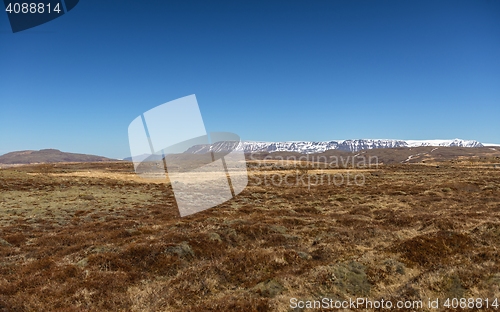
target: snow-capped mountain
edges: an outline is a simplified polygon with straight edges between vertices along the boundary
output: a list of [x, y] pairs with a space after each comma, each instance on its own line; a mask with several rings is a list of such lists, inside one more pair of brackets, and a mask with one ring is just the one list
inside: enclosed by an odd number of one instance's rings
[[447, 147], [483, 147], [484, 145], [478, 141], [470, 140], [455, 139], [453, 140], [406, 140], [407, 143], [409, 147], [429, 146], [433, 146], [440, 147], [438, 146]]
[[[402, 140], [380, 139], [359, 139], [357, 140], [350, 140], [328, 141], [317, 142], [303, 141], [277, 142], [260, 142], [244, 141], [238, 144], [236, 150], [242, 150], [246, 153], [267, 152], [297, 152], [306, 154], [319, 153], [332, 149], [346, 151], [355, 152], [366, 149], [409, 147], [431, 146], [442, 147], [484, 147], [479, 141], [455, 139], [453, 140]], [[234, 149], [235, 142], [222, 142], [211, 145], [197, 145], [190, 148], [184, 153], [202, 154], [210, 151], [217, 152], [226, 152]]]

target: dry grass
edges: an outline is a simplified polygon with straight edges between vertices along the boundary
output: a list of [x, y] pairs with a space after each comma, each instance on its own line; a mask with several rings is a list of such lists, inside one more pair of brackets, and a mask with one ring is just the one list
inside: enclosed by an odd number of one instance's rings
[[[459, 297], [500, 297], [500, 170], [468, 163], [466, 167], [459, 164], [441, 164], [439, 168], [421, 165], [383, 166], [376, 170], [359, 172], [365, 175], [365, 185], [316, 185], [312, 186], [256, 185], [256, 181], [272, 171], [260, 170], [250, 171], [250, 186], [234, 199], [219, 206], [185, 218], [179, 218], [171, 186], [137, 179], [129, 163], [36, 165], [0, 170], [0, 311], [289, 311], [290, 297], [305, 299], [364, 297], [396, 300]], [[323, 172], [312, 170], [307, 175], [334, 174], [343, 170]], [[272, 174], [287, 174], [288, 170], [273, 170]]]

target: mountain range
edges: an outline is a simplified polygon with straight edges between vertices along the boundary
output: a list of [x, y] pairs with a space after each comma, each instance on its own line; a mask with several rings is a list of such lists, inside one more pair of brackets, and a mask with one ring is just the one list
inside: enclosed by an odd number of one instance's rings
[[[442, 147], [484, 147], [484, 145], [478, 141], [457, 139], [449, 140], [404, 140], [382, 139], [357, 139], [355, 140], [321, 141], [320, 142], [300, 141], [278, 142], [260, 142], [246, 141], [240, 142], [236, 149], [248, 153], [271, 152], [296, 152], [304, 154], [322, 153], [328, 150], [337, 150], [351, 152], [356, 152], [362, 150], [366, 150], [384, 148], [405, 148], [429, 146]], [[233, 149], [235, 143], [231, 142], [219, 142], [212, 145], [196, 145], [185, 151], [185, 153], [198, 154], [206, 153], [211, 151], [216, 152], [227, 152]]]
[[[322, 153], [328, 151], [351, 152], [357, 152], [361, 150], [372, 150], [377, 149], [400, 148], [433, 147], [448, 147], [475, 148], [493, 145], [500, 146], [495, 144], [483, 144], [477, 141], [457, 139], [451, 140], [401, 140], [379, 139], [359, 139], [357, 140], [345, 140], [313, 142], [309, 141], [269, 142], [244, 141], [237, 144], [236, 150], [243, 151], [247, 154], [256, 153], [291, 152], [306, 154]], [[62, 152], [55, 149], [46, 149], [38, 151], [31, 150], [11, 152], [0, 156], [0, 164], [8, 165], [13, 164], [53, 163], [62, 162], [91, 162], [116, 161], [116, 160], [100, 156], [81, 154]], [[210, 145], [195, 145], [183, 153], [202, 154], [212, 151], [216, 153], [226, 153], [234, 149], [236, 142], [221, 142]], [[134, 157], [136, 161], [144, 161], [147, 157], [149, 161], [157, 161], [162, 159], [163, 155], [142, 155]], [[126, 161], [132, 161], [131, 157], [122, 159]]]

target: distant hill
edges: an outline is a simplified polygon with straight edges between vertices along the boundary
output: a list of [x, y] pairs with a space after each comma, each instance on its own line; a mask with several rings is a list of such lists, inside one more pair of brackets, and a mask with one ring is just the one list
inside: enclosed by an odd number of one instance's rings
[[22, 164], [45, 163], [72, 162], [92, 162], [115, 161], [115, 159], [106, 158], [106, 157], [92, 155], [72, 153], [63, 152], [59, 150], [55, 149], [43, 149], [39, 151], [30, 150], [24, 151], [17, 151], [8, 153], [0, 156], [0, 164]]

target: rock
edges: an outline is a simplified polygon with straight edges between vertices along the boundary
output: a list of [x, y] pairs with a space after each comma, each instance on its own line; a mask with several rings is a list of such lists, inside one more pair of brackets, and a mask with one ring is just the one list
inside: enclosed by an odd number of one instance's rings
[[312, 258], [312, 256], [305, 252], [303, 252], [299, 251], [298, 253], [297, 251], [298, 256], [303, 259], [308, 260]]
[[88, 259], [86, 258], [84, 258], [82, 259], [75, 264], [79, 267], [83, 267], [87, 266], [88, 262]]
[[393, 259], [389, 258], [383, 262], [383, 264], [385, 267], [385, 272], [389, 274], [396, 273], [400, 275], [404, 275], [405, 273], [405, 266], [403, 263]]
[[192, 258], [194, 257], [194, 253], [191, 247], [188, 243], [184, 241], [178, 245], [172, 246], [170, 246], [165, 249], [165, 253], [170, 254], [175, 254], [182, 258]]
[[5, 240], [1, 238], [0, 239], [0, 246], [12, 246], [10, 243]]
[[357, 296], [366, 296], [370, 293], [371, 287], [370, 283], [365, 272], [365, 266], [360, 263], [352, 261], [348, 263], [340, 263], [335, 266], [333, 271], [334, 277], [334, 283], [337, 287], [341, 291], [350, 295]]
[[214, 232], [212, 232], [208, 234], [209, 238], [209, 240], [213, 241], [222, 242], [220, 235]]
[[264, 297], [272, 298], [284, 291], [285, 289], [280, 283], [273, 279], [269, 279], [267, 280], [259, 283], [255, 286], [253, 287], [253, 291]]
[[285, 234], [287, 230], [287, 228], [283, 226], [277, 225], [271, 225], [270, 228], [272, 230], [275, 232], [283, 234]]

